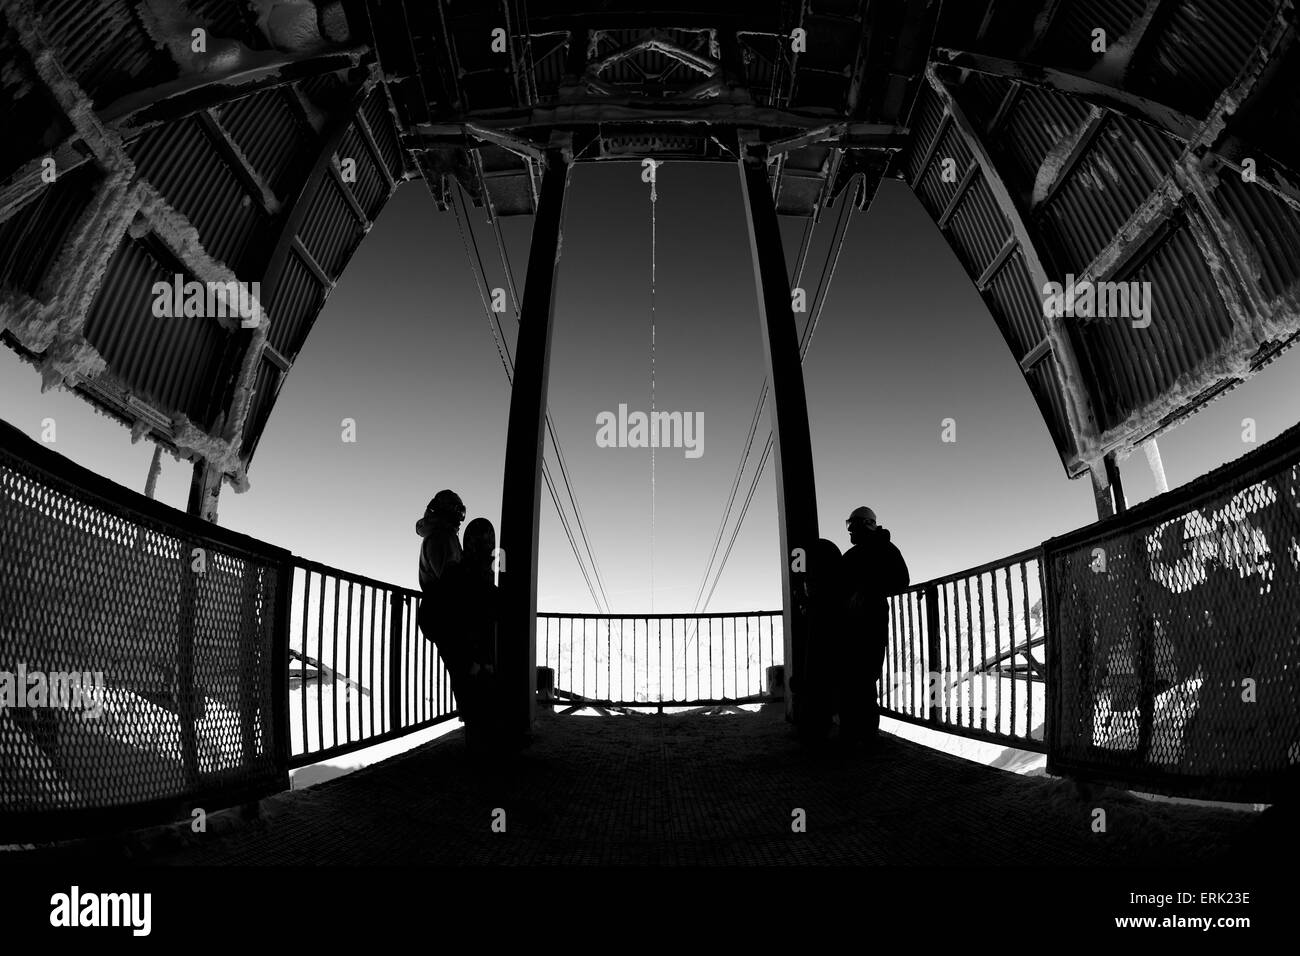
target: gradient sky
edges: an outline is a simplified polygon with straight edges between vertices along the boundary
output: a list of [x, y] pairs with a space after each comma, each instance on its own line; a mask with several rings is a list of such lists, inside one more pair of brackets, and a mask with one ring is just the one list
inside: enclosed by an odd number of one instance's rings
[[[549, 405], [612, 607], [619, 612], [690, 611], [738, 462], [763, 376], [762, 348], [738, 173], [732, 165], [668, 163], [657, 172], [656, 406], [661, 410], [704, 413], [703, 457], [688, 460], [680, 449], [657, 450], [651, 596], [650, 451], [596, 447], [596, 415], [622, 404], [648, 411], [650, 371], [650, 202], [636, 163], [579, 165], [571, 180], [557, 299]], [[914, 583], [1001, 557], [1096, 519], [1089, 482], [1068, 481], [1018, 366], [969, 279], [906, 185], [887, 180], [870, 211], [852, 221], [838, 272], [805, 366], [822, 534], [847, 547], [843, 518], [858, 504], [873, 506], [910, 563]], [[423, 182], [402, 185], [335, 289], [287, 380], [251, 468], [249, 492], [222, 491], [219, 522], [319, 561], [410, 587], [417, 587], [415, 522], [434, 491], [454, 487], [474, 515], [499, 521], [509, 390], [451, 214], [438, 214]], [[1252, 380], [1160, 440], [1169, 480], [1175, 486], [1243, 453], [1241, 419], [1254, 417], [1261, 443], [1300, 420], [1300, 350], [1293, 350]], [[57, 421], [56, 450], [136, 490], [143, 490], [153, 444], [131, 445], [129, 432], [66, 391], [41, 394], [36, 373], [5, 350], [0, 358], [0, 416], [35, 438], [46, 416]], [[770, 464], [709, 609], [720, 611], [779, 608], [781, 602], [773, 477]], [[539, 602], [543, 610], [595, 610], [544, 487]], [[158, 499], [183, 509], [191, 469], [165, 456]], [[524, 278], [531, 217], [502, 224], [517, 280]], [[1154, 488], [1140, 454], [1122, 465], [1130, 503], [1149, 497]], [[833, 211], [821, 222], [804, 282], [811, 297], [832, 229]], [[503, 285], [482, 211], [474, 210], [476, 228], [494, 285]], [[787, 258], [793, 260], [802, 223], [784, 223]], [[957, 443], [940, 442], [940, 422], [956, 419]], [[741, 496], [769, 427], [765, 411]], [[343, 418], [357, 420], [357, 443], [341, 442]]]

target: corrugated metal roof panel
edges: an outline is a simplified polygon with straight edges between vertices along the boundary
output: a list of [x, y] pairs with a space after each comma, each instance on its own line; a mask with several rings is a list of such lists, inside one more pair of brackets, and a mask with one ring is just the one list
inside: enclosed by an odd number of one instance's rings
[[990, 283], [985, 293], [990, 301], [990, 310], [1001, 328], [1014, 358], [1018, 361], [1031, 351], [1047, 335], [1041, 309], [1035, 305], [1041, 301], [1040, 291], [1033, 287], [1022, 253], [1016, 250]]
[[340, 146], [338, 154], [341, 162], [345, 157], [355, 160], [356, 166], [356, 182], [349, 184], [357, 200], [370, 219], [374, 219], [387, 197], [387, 184], [357, 128], [353, 126], [347, 132]]
[[153, 311], [155, 281], [171, 283], [178, 267], [164, 260], [144, 241], [127, 238], [122, 242], [112, 259], [85, 325], [85, 339], [104, 357], [110, 370], [135, 393], [167, 414], [181, 412], [208, 428], [211, 424], [209, 412], [211, 395], [223, 387], [220, 375], [231, 335], [214, 319], [189, 317], [155, 317]]
[[912, 113], [911, 120], [913, 133], [911, 144], [908, 148], [903, 167], [907, 181], [914, 184], [921, 171], [919, 167], [943, 120], [944, 110], [938, 98], [927, 84], [922, 86]]
[[1230, 172], [1221, 178], [1214, 195], [1216, 206], [1241, 242], [1247, 258], [1243, 264], [1249, 273], [1257, 276], [1266, 295], [1272, 298], [1293, 291], [1300, 280], [1300, 214], [1257, 184], [1244, 182], [1240, 177]]
[[1213, 278], [1185, 221], [1126, 280], [1151, 283], [1152, 299], [1151, 324], [1145, 328], [1134, 328], [1131, 320], [1115, 319], [1078, 322], [1079, 339], [1099, 377], [1100, 416], [1102, 429], [1114, 427], [1144, 405], [1154, 401], [1176, 386], [1180, 378], [1201, 369], [1207, 360], [1222, 348], [1234, 328]]
[[1029, 196], [1044, 160], [1053, 149], [1076, 133], [1088, 116], [1089, 106], [1074, 97], [1027, 86], [1021, 91], [996, 138], [999, 158], [1005, 160], [1003, 174], [1013, 192]]
[[312, 160], [312, 147], [317, 137], [315, 131], [305, 128], [285, 98], [291, 94], [282, 89], [274, 89], [247, 96], [223, 106], [220, 112], [220, 122], [273, 192], [283, 199], [288, 199], [294, 182], [300, 179]]
[[350, 249], [358, 243], [364, 234], [339, 190], [339, 186], [332, 177], [326, 177], [313, 198], [299, 236], [303, 243], [329, 277], [335, 280], [339, 276], [344, 259], [350, 254]]
[[971, 275], [978, 276], [991, 263], [1010, 233], [1010, 226], [998, 208], [983, 176], [977, 176], [963, 197], [959, 207], [948, 224], [954, 245], [965, 262]]
[[[954, 124], [949, 124], [945, 130], [934, 153], [934, 159], [918, 183], [914, 181], [913, 186], [933, 215], [939, 215], [956, 192], [972, 158], [970, 150]], [[952, 181], [944, 181], [945, 160], [954, 159]]]
[[208, 254], [230, 267], [244, 281], [259, 279], [271, 231], [269, 219], [254, 202], [241, 183], [217, 155], [206, 133], [195, 119], [187, 119], [148, 131], [128, 147], [142, 175], [181, 213], [198, 229]]
[[1082, 271], [1110, 241], [1168, 173], [1177, 154], [1167, 140], [1153, 133], [1141, 124], [1128, 122], [1112, 116], [1093, 140], [1087, 152], [1074, 168], [1042, 215], [1042, 222], [1057, 253], [1057, 266], [1062, 270]]
[[1163, 102], [1178, 106], [1197, 117], [1206, 115], [1222, 91], [1233, 83], [1275, 14], [1275, 0], [1232, 0], [1228, 3], [1202, 0], [1182, 0], [1171, 5], [1169, 16], [1136, 60], [1129, 79], [1135, 88]]
[[370, 128], [380, 152], [394, 179], [400, 179], [405, 168], [404, 153], [399, 141], [392, 114], [389, 109], [387, 97], [382, 89], [376, 88], [363, 105], [362, 112]]
[[300, 349], [311, 324], [324, 301], [324, 291], [308, 269], [295, 254], [291, 253], [286, 262], [283, 278], [276, 288], [270, 290], [267, 307], [272, 320], [267, 339], [271, 346], [291, 360], [295, 358]]
[[130, 92], [151, 88], [178, 76], [177, 67], [146, 33], [135, 11], [133, 0], [101, 0], [94, 4], [82, 0], [33, 0], [46, 36], [58, 47], [61, 62], [93, 100], [99, 108]]
[[95, 165], [88, 163], [59, 177], [56, 182], [42, 188], [35, 198], [0, 225], [0, 286], [37, 296], [42, 283], [62, 246], [89, 204], [102, 177]]

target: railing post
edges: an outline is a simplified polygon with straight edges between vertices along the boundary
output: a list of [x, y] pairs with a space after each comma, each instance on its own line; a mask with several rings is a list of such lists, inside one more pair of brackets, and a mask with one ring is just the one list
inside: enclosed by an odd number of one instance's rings
[[389, 731], [395, 731], [402, 726], [404, 694], [402, 682], [403, 638], [403, 620], [404, 598], [400, 591], [394, 591], [390, 597], [390, 650], [389, 673]]
[[925, 599], [927, 634], [927, 672], [925, 676], [926, 710], [926, 720], [936, 723], [940, 718], [936, 704], [937, 689], [945, 684], [941, 662], [941, 627], [937, 584], [930, 583], [925, 587]]
[[[194, 553], [203, 545], [197, 538], [183, 537], [179, 568], [180, 572], [178, 612], [178, 635], [174, 697], [179, 725], [181, 766], [186, 789], [193, 791], [200, 785], [200, 769], [198, 752], [197, 723], [199, 707], [195, 676], [195, 660], [198, 605], [198, 573], [194, 569]], [[207, 561], [207, 548], [203, 547], [203, 560]]]
[[[295, 566], [292, 560], [285, 560], [276, 569], [276, 581], [275, 608], [272, 639], [272, 708], [273, 736], [272, 752], [276, 774], [282, 778], [282, 787], [289, 787], [289, 764], [291, 749], [291, 730], [289, 682], [289, 660], [293, 589]], [[306, 730], [304, 723], [304, 744]]]

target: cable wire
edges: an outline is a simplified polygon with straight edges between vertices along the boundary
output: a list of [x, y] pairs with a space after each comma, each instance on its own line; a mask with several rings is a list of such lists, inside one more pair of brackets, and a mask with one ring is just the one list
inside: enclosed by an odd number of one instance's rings
[[[453, 191], [451, 204], [462, 243], [469, 259], [476, 286], [509, 384], [513, 387], [513, 364], [497, 314], [491, 308], [482, 261], [472, 227], [467, 232], [460, 208], [461, 197], [457, 191]], [[542, 469], [545, 482], [560, 519], [561, 525], [573, 551], [580, 570], [596, 607], [600, 609], [602, 604], [585, 566], [576, 540], [560, 502], [559, 496], [547, 461], [543, 456]]]
[[[569, 477], [569, 468], [549, 409], [545, 415], [545, 422], [567, 496], [573, 511], [575, 520], [597, 587], [601, 595], [605, 609], [604, 613], [611, 613], [612, 609], [600, 570], [592, 548], [580, 506]], [[513, 270], [497, 218], [493, 218], [492, 223], [498, 254], [502, 264], [516, 316], [516, 322], [520, 321], [520, 305]]]
[[[799, 348], [801, 364], [805, 360], [818, 324], [844, 243], [851, 209], [855, 205], [851, 199], [851, 190], [847, 189], [842, 193], [841, 205], [831, 248], [824, 263], [813, 304], [801, 335]], [[713, 583], [702, 606], [706, 609], [719, 582], [747, 514], [759, 481], [764, 471], [774, 445], [774, 434], [770, 429], [763, 455], [751, 481], [744, 504], [741, 508], [727, 548], [715, 574]]]

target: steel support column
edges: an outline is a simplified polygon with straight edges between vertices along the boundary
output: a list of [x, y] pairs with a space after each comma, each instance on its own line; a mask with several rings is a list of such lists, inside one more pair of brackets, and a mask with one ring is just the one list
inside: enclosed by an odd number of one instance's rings
[[1092, 481], [1099, 521], [1126, 512], [1127, 505], [1118, 464], [1112, 452], [1100, 462], [1092, 466], [1089, 471]]
[[568, 172], [572, 161], [570, 150], [553, 142], [546, 154], [546, 163], [534, 223], [521, 309], [512, 388], [504, 470], [500, 541], [507, 569], [500, 576], [502, 606], [500, 619], [498, 669], [502, 696], [499, 704], [508, 734], [525, 733], [531, 728], [535, 713], [537, 574], [541, 485], [550, 351], [552, 339], [556, 279]]
[[739, 164], [757, 291], [757, 301], [770, 389], [770, 415], [774, 437], [778, 517], [782, 559], [783, 633], [785, 656], [787, 717], [797, 719], [804, 661], [812, 639], [805, 570], [818, 535], [813, 460], [797, 330], [791, 304], [791, 291], [775, 206], [763, 160], [747, 155]]

